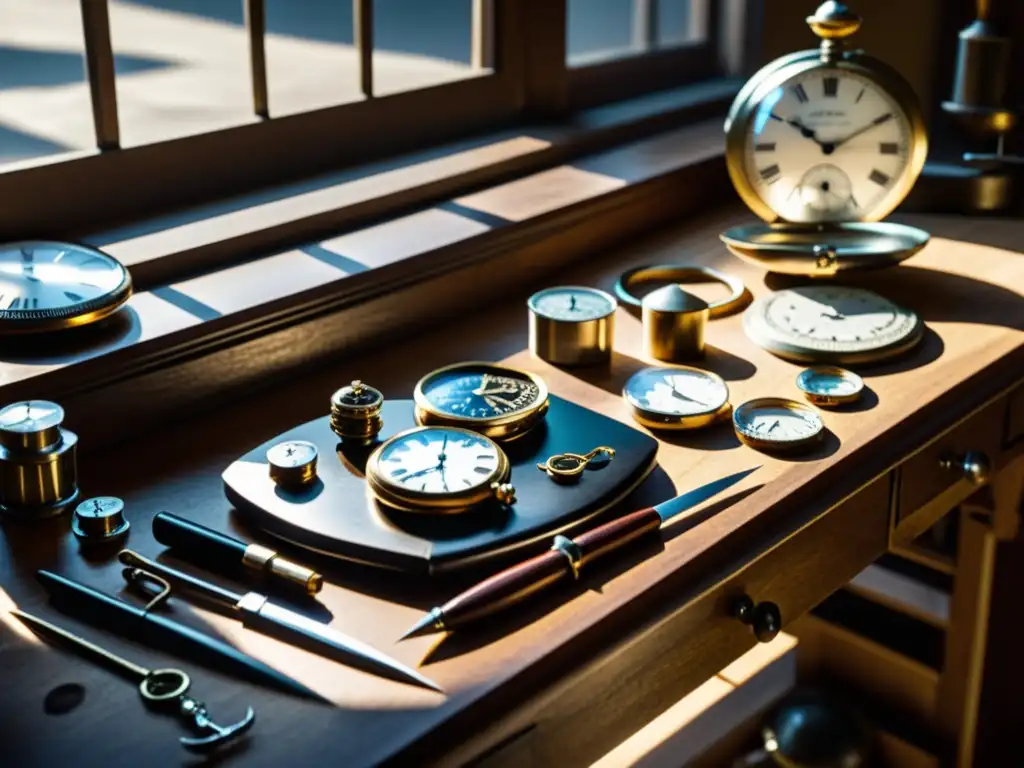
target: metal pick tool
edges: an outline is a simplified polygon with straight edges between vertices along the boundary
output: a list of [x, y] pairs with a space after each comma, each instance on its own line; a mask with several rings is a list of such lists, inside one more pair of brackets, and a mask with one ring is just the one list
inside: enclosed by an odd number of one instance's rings
[[46, 640], [65, 640], [84, 656], [89, 657], [103, 666], [112, 667], [123, 676], [137, 683], [145, 705], [158, 710], [173, 711], [191, 728], [198, 733], [198, 737], [180, 737], [179, 742], [189, 751], [203, 754], [211, 752], [248, 731], [254, 723], [255, 713], [249, 706], [245, 716], [240, 722], [225, 726], [218, 725], [209, 716], [203, 703], [187, 695], [191, 682], [189, 676], [183, 671], [175, 668], [151, 669], [140, 666], [79, 637], [45, 620], [19, 610], [10, 612]]

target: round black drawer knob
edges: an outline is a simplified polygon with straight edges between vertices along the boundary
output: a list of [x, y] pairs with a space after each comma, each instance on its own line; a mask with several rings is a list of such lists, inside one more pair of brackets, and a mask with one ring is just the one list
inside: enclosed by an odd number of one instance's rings
[[755, 604], [749, 596], [743, 595], [733, 603], [733, 615], [743, 623], [751, 626], [755, 636], [759, 642], [768, 643], [777, 636], [782, 626], [782, 619], [779, 607], [774, 603], [767, 601]]

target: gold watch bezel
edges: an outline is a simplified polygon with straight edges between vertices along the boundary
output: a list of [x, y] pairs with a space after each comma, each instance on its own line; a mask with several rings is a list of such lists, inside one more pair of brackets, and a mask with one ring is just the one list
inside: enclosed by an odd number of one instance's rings
[[[730, 415], [732, 410], [728, 385], [722, 377], [712, 372], [693, 367], [679, 366], [645, 368], [632, 375], [623, 385], [622, 396], [630, 408], [632, 416], [639, 424], [653, 430], [670, 430], [679, 431], [699, 429], [717, 423]], [[714, 409], [694, 414], [667, 414], [648, 409], [641, 405], [629, 392], [631, 382], [641, 374], [648, 374], [652, 372], [677, 372], [682, 371], [691, 372], [719, 382], [725, 390], [726, 396], [724, 403]]]
[[[859, 221], [879, 221], [889, 215], [907, 196], [919, 177], [924, 165], [928, 147], [928, 140], [922, 109], [914, 90], [897, 71], [880, 60], [857, 51], [847, 51], [834, 60], [823, 60], [820, 49], [812, 49], [782, 57], [768, 64], [755, 74], [741, 90], [734, 101], [726, 121], [726, 164], [730, 178], [741, 199], [757, 216], [769, 223], [789, 221], [777, 213], [760, 196], [746, 169], [746, 141], [749, 127], [759, 106], [770, 93], [794, 77], [810, 71], [835, 69], [847, 71], [874, 82], [892, 98], [906, 114], [910, 127], [907, 167], [887, 193]], [[792, 222], [809, 226], [826, 225], [842, 221], [823, 220], [811, 222]]]
[[[437, 514], [459, 514], [467, 512], [487, 501], [500, 500], [500, 495], [506, 493], [505, 486], [511, 474], [511, 464], [506, 454], [498, 443], [474, 430], [445, 425], [431, 425], [411, 428], [398, 433], [382, 443], [368, 458], [366, 466], [366, 476], [369, 489], [378, 500], [388, 506], [406, 512]], [[383, 451], [392, 443], [406, 439], [413, 433], [439, 429], [486, 440], [492, 445], [498, 457], [498, 463], [493, 472], [477, 486], [470, 489], [443, 493], [428, 493], [411, 490], [394, 483], [380, 470], [380, 458]]]
[[[856, 402], [862, 395], [865, 386], [862, 378], [857, 374], [842, 367], [824, 365], [826, 366], [812, 366], [804, 369], [796, 376], [796, 384], [807, 400], [812, 404], [825, 407], [842, 405]], [[808, 388], [807, 380], [815, 375], [820, 376], [832, 376], [850, 382], [856, 387], [852, 393], [842, 394], [828, 394], [815, 392]]]
[[[755, 449], [770, 452], [783, 452], [796, 451], [816, 445], [824, 439], [825, 429], [824, 423], [819, 413], [809, 405], [788, 398], [774, 397], [762, 397], [748, 400], [735, 407], [732, 420], [735, 433], [740, 441], [746, 445]], [[744, 429], [739, 421], [742, 414], [749, 411], [766, 407], [776, 407], [813, 416], [819, 426], [813, 435], [796, 440], [771, 440], [760, 437]]]
[[[497, 441], [509, 441], [524, 435], [541, 421], [549, 408], [549, 392], [546, 384], [538, 375], [519, 369], [483, 361], [467, 361], [453, 364], [436, 369], [422, 377], [417, 383], [414, 390], [415, 416], [417, 424], [424, 426], [447, 426], [464, 428]], [[480, 368], [491, 369], [498, 375], [526, 378], [538, 388], [538, 397], [536, 402], [528, 408], [498, 417], [482, 418], [458, 416], [440, 411], [430, 403], [424, 391], [424, 383], [441, 374], [460, 369], [472, 370]]]

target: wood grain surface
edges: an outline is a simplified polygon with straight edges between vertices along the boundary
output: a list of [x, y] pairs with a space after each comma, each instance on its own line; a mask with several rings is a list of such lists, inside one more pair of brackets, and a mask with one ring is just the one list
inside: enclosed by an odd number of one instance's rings
[[[701, 625], [728, 628], [723, 601], [696, 599], [734, 576], [769, 548], [787, 546], [792, 560], [807, 564], [788, 576], [764, 565], [753, 599], [779, 602], [786, 623], [869, 563], [884, 543], [889, 481], [870, 483], [932, 437], [1009, 387], [1024, 371], [1024, 256], [1017, 251], [1024, 225], [1013, 221], [912, 217], [936, 236], [928, 248], [902, 267], [849, 279], [918, 311], [929, 329], [921, 346], [905, 359], [860, 371], [868, 387], [864, 401], [851, 409], [822, 412], [829, 436], [814, 454], [789, 458], [768, 458], [739, 443], [726, 423], [698, 433], [661, 437], [660, 466], [622, 510], [637, 509], [743, 468], [763, 466], [725, 499], [714, 499], [664, 530], [661, 543], [635, 549], [624, 561], [595, 566], [575, 587], [546, 596], [536, 606], [491, 620], [479, 633], [394, 642], [422, 613], [466, 585], [403, 579], [289, 550], [291, 556], [323, 571], [328, 581], [312, 614], [422, 670], [447, 689], [445, 696], [380, 679], [300, 651], [177, 601], [174, 612], [181, 620], [215, 633], [323, 693], [335, 706], [320, 706], [259, 689], [179, 659], [170, 659], [62, 618], [49, 608], [32, 574], [46, 567], [113, 593], [123, 589], [115, 552], [82, 555], [64, 517], [34, 525], [5, 524], [0, 539], [0, 598], [52, 619], [141, 663], [187, 668], [214, 718], [235, 719], [248, 703], [258, 711], [253, 735], [227, 765], [456, 765], [487, 756], [497, 765], [504, 750], [533, 740], [538, 766], [550, 760], [552, 739], [565, 738], [562, 765], [587, 765], [720, 668], [722, 653], [740, 654], [754, 639], [739, 623], [725, 646], [720, 633], [702, 634]], [[613, 360], [607, 369], [563, 371], [531, 358], [526, 348], [526, 293], [509, 293], [504, 302], [426, 333], [412, 333], [371, 353], [298, 376], [286, 386], [248, 398], [243, 391], [213, 414], [182, 414], [174, 426], [99, 454], [83, 446], [80, 471], [83, 493], [121, 495], [133, 525], [127, 545], [150, 557], [162, 551], [150, 532], [151, 516], [164, 509], [250, 540], [266, 541], [234, 516], [221, 493], [220, 472], [241, 453], [289, 427], [326, 413], [329, 395], [340, 384], [360, 377], [393, 398], [406, 397], [423, 372], [462, 359], [501, 359], [543, 375], [552, 392], [629, 424], [629, 409], [619, 396], [624, 379], [643, 366], [640, 319], [620, 307]], [[0, 707], [5, 763], [21, 766], [78, 764], [163, 766], [189, 764], [176, 721], [144, 711], [133, 688], [105, 671], [35, 641], [0, 619]], [[738, 261], [717, 242], [718, 231], [750, 218], [732, 207], [590, 260], [559, 276], [557, 282], [611, 288], [621, 269], [647, 263], [686, 262], [716, 267], [744, 277], [755, 296], [791, 283]], [[793, 379], [801, 368], [773, 357], [745, 338], [738, 315], [711, 322], [705, 366], [727, 380], [734, 405], [754, 396], [799, 396]], [[43, 714], [46, 691], [63, 682], [80, 682], [88, 692], [81, 708], [60, 717]], [[864, 489], [874, 515], [841, 503]], [[701, 606], [682, 626], [669, 620], [691, 605]], [[800, 535], [820, 517], [815, 546]]]

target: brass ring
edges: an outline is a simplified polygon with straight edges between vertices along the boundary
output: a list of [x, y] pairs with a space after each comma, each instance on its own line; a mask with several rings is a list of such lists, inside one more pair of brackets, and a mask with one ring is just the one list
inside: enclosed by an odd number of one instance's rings
[[700, 282], [699, 278], [706, 278], [726, 285], [732, 292], [728, 298], [708, 303], [711, 318], [717, 318], [733, 312], [745, 306], [750, 302], [751, 296], [741, 279], [707, 267], [672, 265], [639, 266], [620, 275], [615, 287], [615, 293], [619, 300], [634, 307], [641, 307], [641, 299], [631, 292], [636, 285], [647, 282], [660, 281], [681, 283]]

